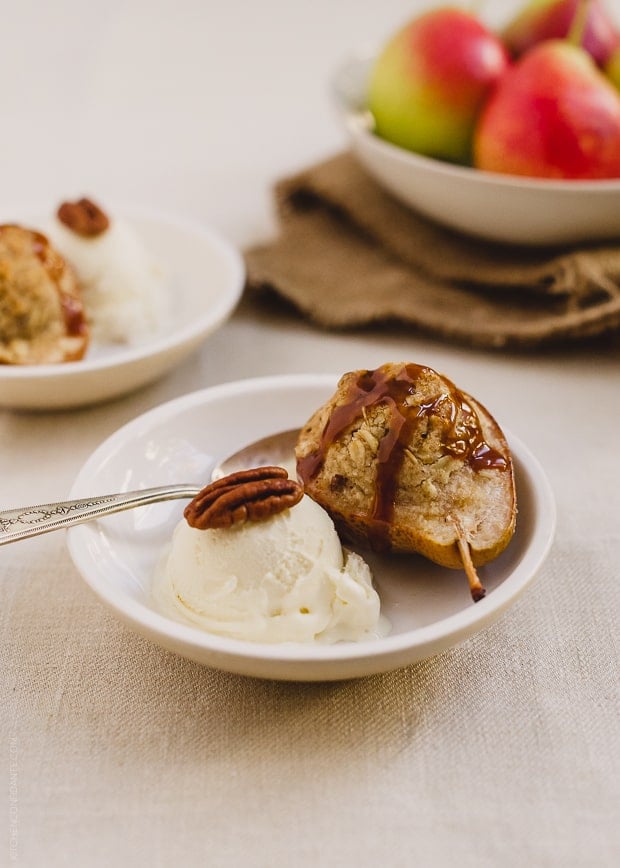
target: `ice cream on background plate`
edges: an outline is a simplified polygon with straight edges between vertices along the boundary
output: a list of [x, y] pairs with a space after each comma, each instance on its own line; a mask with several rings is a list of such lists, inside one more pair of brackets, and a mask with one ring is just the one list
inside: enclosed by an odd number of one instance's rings
[[323, 508], [303, 494], [303, 488], [281, 468], [268, 467], [242, 471], [208, 486], [186, 509], [184, 519], [176, 527], [169, 552], [153, 589], [161, 611], [218, 635], [258, 642], [332, 643], [343, 640], [356, 641], [375, 638], [386, 631], [380, 616], [380, 604], [367, 563], [356, 553], [343, 549], [332, 521]]
[[80, 285], [94, 339], [99, 343], [136, 344], [161, 330], [166, 314], [165, 292], [162, 273], [129, 223], [116, 217], [112, 219], [96, 204], [89, 199], [83, 198], [75, 202], [63, 202], [47, 231], [55, 246], [74, 269]]

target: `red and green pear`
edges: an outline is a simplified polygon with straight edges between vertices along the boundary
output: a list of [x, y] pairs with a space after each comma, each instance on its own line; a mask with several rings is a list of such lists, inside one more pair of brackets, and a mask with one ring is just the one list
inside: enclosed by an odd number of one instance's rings
[[474, 146], [474, 160], [476, 167], [488, 171], [542, 178], [569, 179], [599, 179], [620, 177], [620, 94], [597, 67], [589, 54], [564, 40], [551, 40], [535, 46], [507, 71], [486, 104], [476, 130]]
[[620, 40], [620, 34], [617, 27], [608, 13], [602, 0], [530, 0], [504, 30], [501, 36], [513, 56], [519, 57], [544, 40], [567, 38], [583, 10], [584, 20], [579, 25], [582, 29], [580, 44], [594, 59], [598, 65], [603, 66]]
[[368, 106], [374, 117], [377, 135], [408, 150], [453, 162], [466, 163], [471, 161], [472, 136], [477, 116], [490, 91], [509, 64], [508, 55], [501, 41], [473, 15], [461, 9], [447, 6], [435, 9], [415, 18], [393, 36], [375, 62], [370, 74]]

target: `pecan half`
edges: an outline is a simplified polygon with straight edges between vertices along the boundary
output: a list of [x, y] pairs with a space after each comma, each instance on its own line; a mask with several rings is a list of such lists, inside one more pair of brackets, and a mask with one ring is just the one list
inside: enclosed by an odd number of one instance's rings
[[77, 234], [84, 237], [95, 237], [106, 231], [109, 225], [109, 219], [103, 210], [88, 198], [82, 198], [75, 202], [63, 202], [57, 210], [57, 218], [66, 226]]
[[199, 529], [227, 528], [235, 524], [250, 521], [262, 521], [297, 504], [303, 496], [303, 487], [296, 481], [289, 478], [285, 469], [277, 466], [268, 466], [235, 472], [206, 486], [196, 496], [185, 508], [184, 516], [190, 526]]

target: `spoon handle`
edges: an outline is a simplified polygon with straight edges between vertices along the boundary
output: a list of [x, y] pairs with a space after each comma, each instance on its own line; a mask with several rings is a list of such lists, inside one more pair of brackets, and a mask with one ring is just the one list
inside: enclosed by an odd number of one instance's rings
[[169, 485], [164, 486], [82, 499], [24, 507], [0, 511], [0, 545], [6, 544], [62, 528], [65, 528], [113, 513], [153, 503], [182, 498], [188, 499], [194, 497], [200, 489], [194, 485]]

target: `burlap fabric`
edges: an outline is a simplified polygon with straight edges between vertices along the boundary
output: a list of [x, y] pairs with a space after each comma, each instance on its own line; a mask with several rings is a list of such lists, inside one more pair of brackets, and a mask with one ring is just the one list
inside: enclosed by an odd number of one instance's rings
[[609, 334], [620, 330], [620, 216], [618, 241], [559, 249], [515, 247], [486, 243], [446, 230], [399, 204], [369, 177], [350, 153], [343, 153], [276, 184], [275, 194], [281, 229], [276, 240], [246, 251], [250, 289], [273, 289], [319, 325], [340, 328], [393, 320], [402, 321], [428, 333], [471, 345], [490, 348], [532, 348]]

